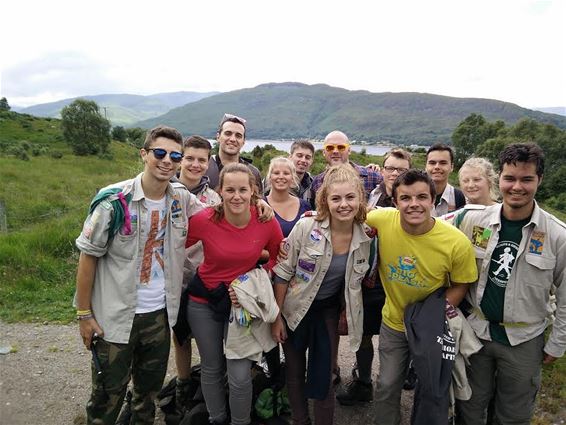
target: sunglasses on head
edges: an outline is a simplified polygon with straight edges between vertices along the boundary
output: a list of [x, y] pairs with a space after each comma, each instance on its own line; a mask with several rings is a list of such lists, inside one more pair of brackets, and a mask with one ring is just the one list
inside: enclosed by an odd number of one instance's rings
[[338, 152], [343, 152], [347, 150], [349, 146], [348, 144], [329, 144], [324, 146], [324, 150], [327, 152], [333, 152], [336, 150], [338, 150]]
[[169, 153], [169, 158], [170, 156], [171, 161], [178, 163], [182, 161], [183, 155], [181, 152], [174, 151], [168, 152], [164, 149], [160, 148], [149, 148], [151, 149], [147, 149], [147, 151], [152, 151], [155, 158], [159, 160], [161, 160], [166, 157], [167, 153]]
[[229, 121], [235, 121], [244, 126], [245, 129], [246, 119], [240, 117], [232, 114], [226, 113], [225, 113], [222, 118], [220, 127], [221, 126], [226, 122]]

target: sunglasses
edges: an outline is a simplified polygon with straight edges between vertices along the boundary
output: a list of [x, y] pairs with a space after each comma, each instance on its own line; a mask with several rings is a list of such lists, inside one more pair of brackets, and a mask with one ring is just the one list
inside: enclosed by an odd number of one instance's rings
[[[146, 150], [148, 151], [152, 151], [155, 158], [159, 160], [161, 160], [165, 158], [168, 152], [164, 149], [160, 148], [150, 148]], [[172, 151], [168, 153], [170, 158], [172, 162], [178, 163], [182, 161], [183, 155], [182, 153], [176, 151]]]
[[222, 118], [220, 126], [221, 128], [223, 124], [228, 121], [235, 121], [244, 126], [245, 129], [246, 119], [240, 117], [232, 114], [226, 113], [225, 113]]
[[336, 144], [338, 145], [331, 144], [327, 144], [329, 145], [325, 145], [324, 148], [325, 151], [330, 153], [335, 151], [336, 150], [341, 153], [346, 151], [348, 149], [349, 145], [350, 144]]
[[409, 170], [408, 169], [403, 167], [402, 167], [384, 166], [383, 169], [388, 172], [392, 174], [395, 170], [396, 171], [400, 174], [401, 174]]

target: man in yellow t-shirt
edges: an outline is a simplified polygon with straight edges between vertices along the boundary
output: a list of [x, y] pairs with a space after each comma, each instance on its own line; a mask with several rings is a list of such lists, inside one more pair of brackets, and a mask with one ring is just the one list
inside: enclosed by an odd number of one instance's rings
[[373, 211], [368, 214], [367, 224], [378, 230], [380, 260], [379, 272], [386, 294], [379, 344], [380, 370], [377, 385], [376, 403], [379, 424], [398, 424], [400, 420], [400, 400], [402, 387], [409, 361], [409, 352], [403, 320], [405, 308], [409, 305], [423, 300], [436, 290], [450, 282], [450, 286], [446, 291], [446, 300], [456, 307], [465, 296], [469, 284], [477, 280], [477, 271], [473, 247], [464, 234], [441, 220], [436, 220], [430, 215], [434, 207], [435, 185], [425, 172], [417, 170], [409, 170], [397, 178], [392, 188], [393, 198], [397, 209], [387, 208]]

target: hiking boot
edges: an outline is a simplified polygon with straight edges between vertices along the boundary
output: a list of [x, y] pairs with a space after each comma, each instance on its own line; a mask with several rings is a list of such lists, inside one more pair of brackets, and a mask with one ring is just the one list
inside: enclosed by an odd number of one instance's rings
[[360, 402], [369, 402], [373, 400], [373, 385], [370, 383], [366, 383], [358, 379], [353, 379], [337, 391], [336, 397], [340, 404], [348, 406], [353, 405]]

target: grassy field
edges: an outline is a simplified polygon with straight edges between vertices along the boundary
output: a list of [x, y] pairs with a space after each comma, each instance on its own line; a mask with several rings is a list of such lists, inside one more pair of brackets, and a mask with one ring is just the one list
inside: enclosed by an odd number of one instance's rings
[[[74, 319], [75, 312], [71, 305], [74, 291], [74, 281], [78, 256], [74, 242], [79, 233], [91, 199], [98, 188], [136, 175], [142, 168], [137, 148], [114, 141], [111, 146], [112, 160], [95, 157], [75, 157], [62, 141], [59, 130], [59, 121], [16, 114], [14, 119], [8, 119], [6, 114], [0, 114], [0, 199], [6, 210], [7, 233], [0, 233], [0, 319], [7, 322], [35, 322], [68, 323]], [[543, 388], [538, 399], [536, 425], [550, 424], [563, 411], [562, 400], [566, 399], [566, 359], [562, 358], [553, 364], [544, 368]], [[253, 162], [264, 171], [271, 157], [284, 153], [273, 151], [261, 152]], [[353, 153], [352, 159], [359, 164], [382, 163], [379, 157]], [[416, 155], [414, 166], [422, 168], [425, 164], [422, 155]], [[318, 151], [315, 172], [323, 167], [321, 155]], [[550, 211], [562, 220], [566, 221], [566, 215], [557, 211]], [[20, 159], [25, 151], [27, 159]]]

